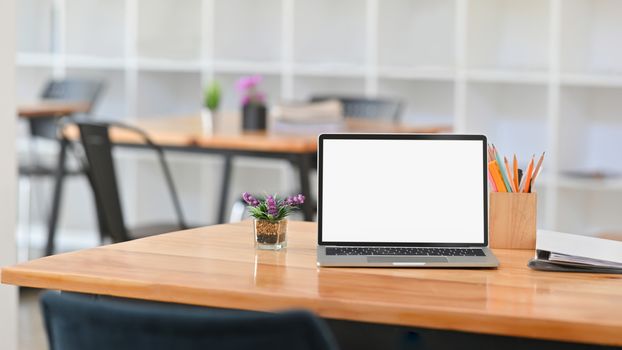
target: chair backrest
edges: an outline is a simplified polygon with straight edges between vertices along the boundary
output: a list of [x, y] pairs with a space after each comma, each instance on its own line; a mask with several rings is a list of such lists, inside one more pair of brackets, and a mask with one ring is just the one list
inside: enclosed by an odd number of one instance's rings
[[305, 311], [289, 311], [275, 314], [206, 308], [172, 304], [112, 299], [68, 293], [47, 292], [40, 298], [51, 350], [109, 350], [162, 350], [166, 349], [191, 350], [208, 349], [231, 350], [243, 349], [264, 350], [284, 349], [299, 350], [330, 350], [337, 349], [334, 339], [323, 322], [312, 314]]
[[[46, 83], [40, 96], [44, 100], [55, 100], [67, 102], [78, 102], [88, 104], [87, 115], [92, 110], [102, 92], [104, 85], [103, 81], [80, 79], [64, 79], [62, 80], [51, 80]], [[57, 126], [57, 120], [56, 116], [30, 118], [29, 121], [31, 135], [46, 138], [56, 138]]]
[[110, 236], [114, 242], [121, 242], [131, 239], [124, 218], [116, 175], [114, 160], [112, 154], [112, 143], [109, 136], [110, 127], [120, 128], [135, 133], [144, 140], [145, 146], [157, 152], [158, 157], [178, 220], [178, 228], [183, 229], [187, 228], [180, 202], [174, 184], [171, 173], [165, 158], [162, 148], [151, 141], [147, 134], [136, 128], [117, 123], [102, 123], [74, 121], [80, 132], [80, 136], [86, 159], [85, 168], [94, 193], [99, 223], [102, 236]]
[[342, 103], [344, 110], [344, 114], [346, 117], [382, 119], [394, 122], [399, 122], [401, 115], [402, 105], [401, 101], [384, 99], [375, 99], [363, 97], [336, 95], [317, 95], [311, 97], [311, 102], [317, 102], [334, 99], [339, 101]]
[[87, 162], [86, 167], [89, 180], [94, 194], [96, 207], [102, 236], [110, 236], [114, 242], [126, 241], [130, 239], [123, 215], [117, 180], [116, 175], [115, 166], [112, 155], [112, 145], [109, 136], [109, 129], [107, 124], [77, 123], [80, 133], [81, 140]]

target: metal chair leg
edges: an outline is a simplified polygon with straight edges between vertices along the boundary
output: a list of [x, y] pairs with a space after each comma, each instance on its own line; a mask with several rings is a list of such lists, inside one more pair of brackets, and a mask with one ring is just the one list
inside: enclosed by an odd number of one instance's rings
[[60, 148], [58, 156], [57, 168], [55, 178], [55, 182], [52, 205], [48, 225], [48, 234], [45, 255], [52, 255], [54, 252], [55, 246], [54, 242], [60, 209], [60, 204], [62, 193], [62, 188], [65, 175], [65, 168], [66, 154], [68, 145], [68, 141], [63, 138], [60, 142]]

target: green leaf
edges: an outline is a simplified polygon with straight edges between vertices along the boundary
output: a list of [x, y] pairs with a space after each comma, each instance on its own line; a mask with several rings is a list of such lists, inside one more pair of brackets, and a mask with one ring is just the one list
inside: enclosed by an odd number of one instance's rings
[[221, 89], [219, 84], [217, 81], [213, 81], [212, 83], [208, 85], [205, 91], [204, 98], [204, 106], [212, 111], [217, 110], [220, 104], [221, 96]]

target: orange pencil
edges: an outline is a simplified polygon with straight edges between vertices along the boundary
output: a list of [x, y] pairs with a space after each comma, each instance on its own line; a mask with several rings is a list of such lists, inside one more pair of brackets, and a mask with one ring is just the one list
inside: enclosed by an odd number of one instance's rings
[[530, 191], [530, 186], [533, 168], [534, 162], [534, 157], [532, 157], [532, 158], [528, 165], [526, 174], [523, 176], [526, 176], [526, 181], [525, 179], [524, 187], [522, 192], [529, 193]]
[[517, 192], [519, 191], [519, 187], [518, 170], [518, 163], [517, 159], [516, 154], [514, 154], [513, 159], [513, 168], [514, 184]]
[[510, 185], [510, 190], [513, 192], [517, 192], [517, 190], [514, 184], [513, 176], [513, 172], [510, 171], [509, 165], [508, 161], [506, 157], [504, 157], [504, 163], [506, 171], [508, 176], [508, 180]]
[[501, 175], [500, 170], [495, 160], [488, 162], [488, 168], [490, 173], [492, 177], [498, 192], [507, 192], [506, 187], [504, 183]]

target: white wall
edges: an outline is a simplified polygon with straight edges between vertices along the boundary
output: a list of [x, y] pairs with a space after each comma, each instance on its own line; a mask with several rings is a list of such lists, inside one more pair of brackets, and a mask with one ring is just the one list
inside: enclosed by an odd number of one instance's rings
[[[16, 254], [15, 233], [16, 176], [15, 155], [15, 63], [15, 0], [1, 0], [0, 5], [0, 165], [1, 169], [0, 174], [0, 220], [0, 266], [5, 266], [14, 263]], [[11, 350], [17, 350], [17, 288], [8, 286], [0, 285], [0, 341], [2, 349]]]

